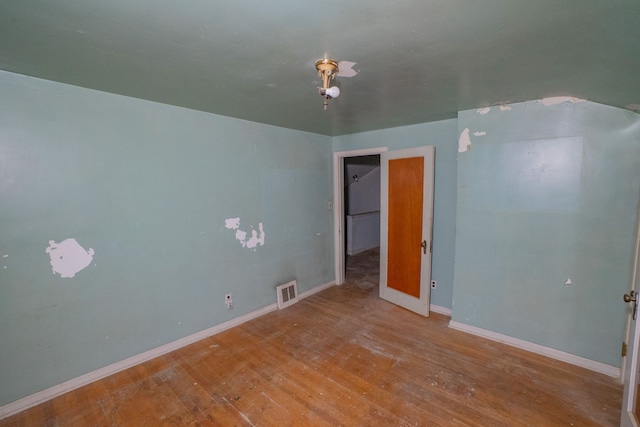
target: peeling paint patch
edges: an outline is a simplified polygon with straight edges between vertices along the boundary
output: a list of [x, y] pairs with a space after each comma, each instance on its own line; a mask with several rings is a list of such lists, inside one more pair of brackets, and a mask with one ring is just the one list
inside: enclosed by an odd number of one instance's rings
[[251, 234], [252, 234], [250, 239], [246, 241], [246, 248], [255, 248], [259, 245], [263, 247], [265, 235], [262, 223], [259, 223], [258, 228], [259, 228], [259, 232], [252, 228]]
[[630, 104], [626, 106], [626, 108], [633, 111], [640, 112], [640, 104]]
[[236, 218], [225, 219], [225, 227], [228, 229], [236, 229], [235, 238], [240, 242], [242, 246], [255, 251], [258, 246], [264, 246], [265, 240], [265, 234], [263, 224], [260, 222], [258, 226], [258, 231], [251, 227], [251, 236], [247, 238], [248, 233], [240, 229], [240, 217]]
[[510, 106], [506, 105], [501, 105], [500, 107], [500, 111], [510, 111], [513, 109]]
[[237, 240], [243, 243], [243, 247], [246, 240], [246, 232], [239, 229], [237, 230], [236, 231], [235, 236]]
[[479, 132], [474, 132], [473, 135], [476, 136], [485, 136], [486, 134], [486, 132], [482, 131], [477, 131]]
[[476, 110], [477, 113], [481, 115], [485, 115], [489, 113], [491, 111], [491, 107], [486, 107], [484, 108], [483, 108]]
[[74, 238], [69, 238], [59, 243], [50, 239], [49, 244], [46, 250], [50, 257], [50, 261], [54, 275], [59, 273], [62, 278], [72, 278], [77, 273], [87, 267], [93, 259], [94, 249], [85, 250]]
[[358, 71], [352, 69], [352, 67], [357, 64], [355, 62], [345, 61], [341, 61], [340, 60], [339, 65], [338, 77], [352, 77], [358, 74]]
[[586, 100], [578, 98], [566, 96], [561, 96], [557, 97], [549, 97], [539, 100], [539, 102], [548, 107], [549, 106], [556, 105], [569, 102], [574, 104], [576, 103], [585, 102]]
[[459, 141], [458, 152], [465, 152], [469, 150], [471, 145], [471, 142], [469, 134], [469, 128], [465, 128], [462, 132], [459, 138]]
[[240, 219], [239, 217], [237, 218], [230, 218], [225, 220], [225, 227], [228, 229], [238, 229], [240, 224]]

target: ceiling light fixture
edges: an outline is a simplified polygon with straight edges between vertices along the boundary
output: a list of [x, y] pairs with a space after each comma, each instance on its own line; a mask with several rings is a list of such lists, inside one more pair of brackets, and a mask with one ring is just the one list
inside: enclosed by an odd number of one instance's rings
[[339, 70], [338, 67], [338, 62], [332, 59], [325, 58], [316, 61], [315, 66], [318, 71], [318, 75], [322, 80], [322, 87], [318, 87], [318, 93], [324, 97], [323, 107], [326, 111], [328, 103], [328, 100], [339, 96], [340, 92], [339, 87], [329, 87], [330, 80], [334, 79]]

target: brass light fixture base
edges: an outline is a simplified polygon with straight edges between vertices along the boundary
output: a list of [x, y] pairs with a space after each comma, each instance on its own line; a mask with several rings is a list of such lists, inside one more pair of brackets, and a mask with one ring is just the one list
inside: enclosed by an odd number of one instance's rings
[[338, 71], [338, 62], [332, 59], [324, 58], [316, 61], [315, 66], [318, 71], [318, 75], [322, 78], [323, 84], [323, 88], [326, 89], [329, 87], [329, 81], [334, 78]]
[[323, 58], [325, 59], [320, 59], [315, 62], [315, 66], [318, 72], [318, 76], [322, 79], [322, 87], [317, 90], [324, 98], [323, 107], [325, 111], [327, 109], [328, 101], [331, 97], [327, 93], [327, 89], [329, 89], [329, 82], [334, 79], [339, 70], [337, 61], [329, 58]]

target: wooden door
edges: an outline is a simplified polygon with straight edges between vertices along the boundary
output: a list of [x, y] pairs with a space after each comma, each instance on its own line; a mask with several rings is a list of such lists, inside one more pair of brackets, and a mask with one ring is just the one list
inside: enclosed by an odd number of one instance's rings
[[380, 258], [380, 297], [424, 316], [429, 315], [433, 211], [434, 173], [435, 147], [431, 146], [386, 152], [381, 154], [381, 235]]

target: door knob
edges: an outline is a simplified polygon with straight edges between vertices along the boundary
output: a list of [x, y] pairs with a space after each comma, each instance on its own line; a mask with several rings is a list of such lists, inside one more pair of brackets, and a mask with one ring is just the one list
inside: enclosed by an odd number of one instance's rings
[[633, 320], [636, 320], [637, 314], [638, 305], [637, 296], [638, 295], [636, 291], [632, 290], [631, 290], [629, 294], [624, 294], [623, 297], [624, 302], [628, 303], [633, 302], [634, 304], [633, 310], [633, 314], [632, 316]]
[[635, 303], [637, 294], [633, 290], [628, 294], [624, 294], [623, 298], [624, 300], [624, 302], [628, 303], [634, 301]]

